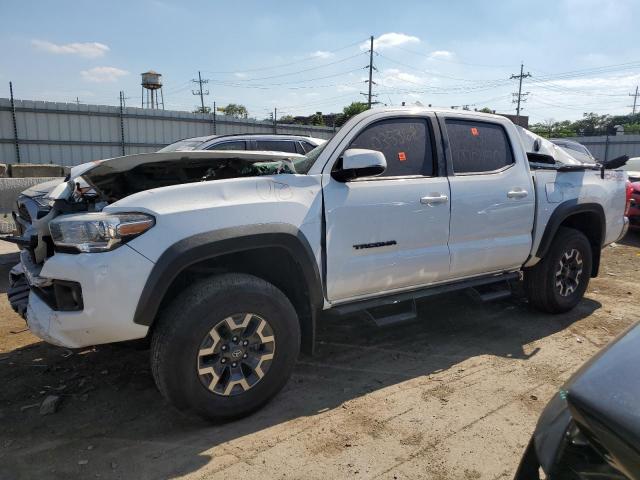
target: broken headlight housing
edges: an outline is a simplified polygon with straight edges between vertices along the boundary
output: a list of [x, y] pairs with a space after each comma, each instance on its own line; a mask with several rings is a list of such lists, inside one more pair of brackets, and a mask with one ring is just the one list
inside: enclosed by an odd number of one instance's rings
[[102, 252], [112, 250], [150, 229], [155, 223], [154, 216], [142, 213], [89, 213], [59, 216], [50, 222], [49, 227], [55, 247], [63, 251], [87, 252]]

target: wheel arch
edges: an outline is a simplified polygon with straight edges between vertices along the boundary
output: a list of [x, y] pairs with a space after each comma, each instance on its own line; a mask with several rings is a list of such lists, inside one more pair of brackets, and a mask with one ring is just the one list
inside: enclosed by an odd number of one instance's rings
[[606, 219], [603, 207], [599, 204], [595, 203], [584, 203], [580, 204], [574, 200], [570, 200], [562, 203], [558, 205], [552, 214], [546, 226], [540, 243], [536, 253], [537, 258], [544, 258], [548, 251], [560, 227], [565, 227], [572, 228], [581, 232], [587, 237], [591, 245], [593, 258], [592, 265], [591, 277], [597, 277], [599, 269], [601, 252], [606, 233]]
[[134, 315], [134, 322], [152, 328], [158, 313], [174, 298], [189, 285], [193, 279], [231, 271], [255, 275], [275, 285], [290, 299], [299, 316], [302, 338], [302, 350], [312, 354], [315, 341], [316, 316], [323, 306], [323, 297], [321, 279], [313, 251], [306, 237], [299, 229], [287, 224], [266, 224], [247, 227], [231, 228], [202, 233], [180, 240], [165, 250], [156, 263], [145, 284]]

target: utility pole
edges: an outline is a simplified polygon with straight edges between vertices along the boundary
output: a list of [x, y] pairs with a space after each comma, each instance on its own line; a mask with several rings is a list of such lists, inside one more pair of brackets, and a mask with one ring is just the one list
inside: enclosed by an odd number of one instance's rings
[[217, 112], [216, 103], [214, 100], [213, 105], [213, 134], [216, 135], [217, 133], [217, 125], [216, 118]]
[[530, 92], [522, 93], [522, 82], [524, 78], [531, 77], [531, 75], [528, 71], [526, 74], [523, 71], [523, 63], [521, 63], [520, 75], [511, 75], [510, 79], [519, 79], [519, 84], [518, 93], [514, 94], [514, 98], [513, 103], [517, 103], [516, 113], [517, 111], [517, 120], [519, 120], [521, 108], [521, 102], [526, 101], [524, 97], [526, 97]]
[[273, 119], [273, 124], [274, 134], [277, 134], [277, 108], [274, 108]]
[[369, 63], [367, 67], [369, 71], [369, 79], [364, 82], [368, 83], [368, 93], [363, 93], [361, 94], [367, 96], [367, 101], [368, 109], [371, 109], [372, 104], [379, 103], [372, 100], [376, 95], [372, 93], [372, 87], [376, 84], [373, 80], [373, 70], [378, 70], [373, 64], [374, 42], [374, 36], [370, 36]]
[[209, 90], [203, 91], [203, 84], [208, 83], [209, 79], [202, 79], [200, 70], [198, 72], [198, 79], [191, 79], [192, 82], [199, 85], [199, 90], [192, 90], [192, 95], [199, 95], [201, 100], [201, 113], [205, 113], [204, 101], [203, 96], [205, 95], [209, 95]]
[[636, 112], [637, 100], [638, 96], [640, 95], [638, 91], [638, 86], [636, 86], [635, 93], [631, 93], [628, 95], [634, 97], [634, 98], [632, 113], [634, 116]]
[[12, 119], [14, 135], [14, 142], [15, 146], [16, 156], [17, 163], [21, 163], [20, 150], [19, 140], [17, 127], [16, 112], [14, 100], [12, 81], [9, 82], [10, 92], [10, 103]]
[[124, 91], [120, 91], [120, 101], [119, 116], [120, 122], [121, 144], [121, 150], [122, 156], [126, 156], [125, 147], [124, 121], [124, 116], [125, 96]]

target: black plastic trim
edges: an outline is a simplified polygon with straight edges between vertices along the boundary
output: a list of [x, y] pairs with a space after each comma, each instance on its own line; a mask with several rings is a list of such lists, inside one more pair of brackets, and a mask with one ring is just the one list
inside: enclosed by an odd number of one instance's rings
[[54, 279], [52, 285], [45, 287], [31, 287], [39, 298], [45, 302], [52, 310], [57, 311], [65, 312], [82, 311], [84, 308], [81, 285], [78, 282]]
[[599, 204], [593, 203], [588, 203], [578, 204], [578, 200], [574, 199], [559, 204], [555, 209], [546, 225], [542, 238], [537, 250], [536, 255], [538, 258], [542, 258], [546, 255], [555, 236], [562, 223], [568, 218], [576, 214], [583, 213], [595, 213], [600, 218], [601, 242], [601, 248], [606, 236], [606, 219], [603, 207]]
[[172, 282], [183, 270], [196, 263], [227, 254], [271, 247], [284, 248], [296, 259], [304, 275], [311, 302], [312, 322], [315, 322], [315, 313], [323, 307], [322, 282], [311, 246], [302, 232], [293, 226], [285, 224], [264, 224], [254, 226], [229, 228], [198, 234], [184, 239], [170, 246], [158, 259], [148, 278], [139, 300], [134, 317], [134, 323], [148, 326], [152, 325], [162, 300]]

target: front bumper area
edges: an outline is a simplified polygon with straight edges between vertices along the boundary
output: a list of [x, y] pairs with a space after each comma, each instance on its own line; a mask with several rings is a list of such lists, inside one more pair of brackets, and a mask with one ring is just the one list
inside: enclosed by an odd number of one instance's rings
[[142, 289], [153, 266], [152, 262], [129, 247], [125, 245], [110, 252], [75, 254], [56, 253], [45, 262], [40, 273], [41, 278], [80, 283], [82, 291], [83, 309], [78, 311], [66, 311], [54, 310], [32, 289], [29, 295], [26, 318], [29, 329], [38, 337], [49, 343], [70, 348], [79, 348], [88, 346], [143, 338], [147, 333], [148, 327], [133, 323], [134, 315]]

